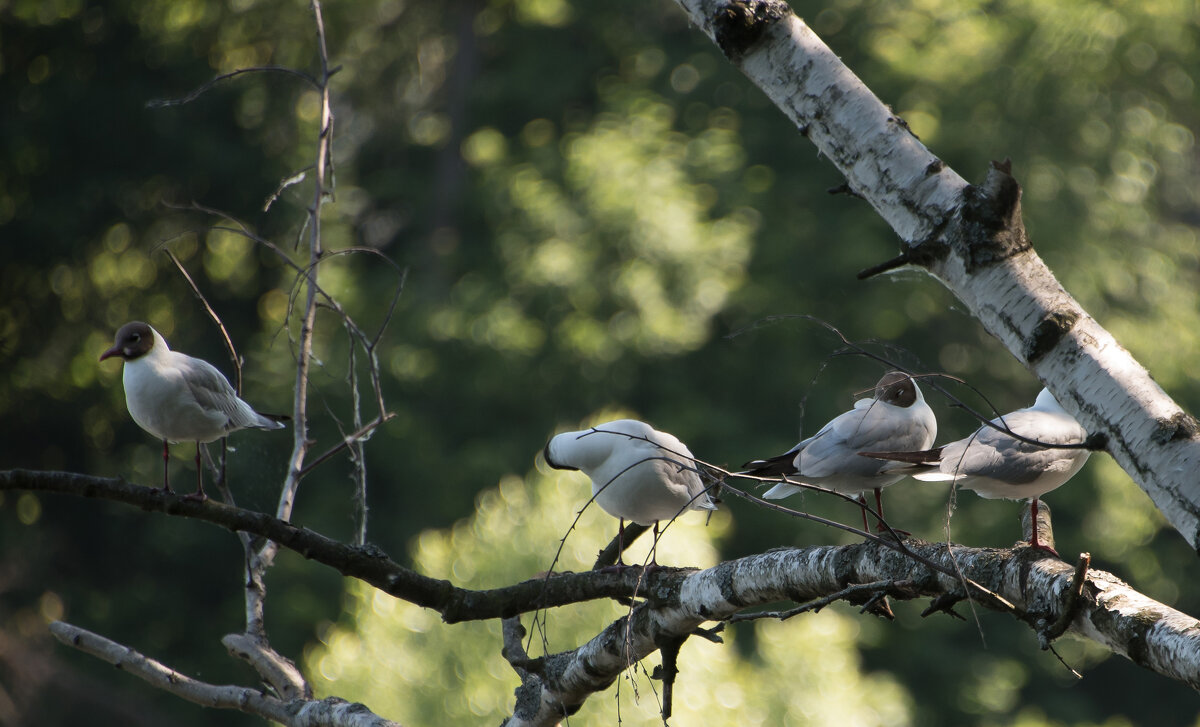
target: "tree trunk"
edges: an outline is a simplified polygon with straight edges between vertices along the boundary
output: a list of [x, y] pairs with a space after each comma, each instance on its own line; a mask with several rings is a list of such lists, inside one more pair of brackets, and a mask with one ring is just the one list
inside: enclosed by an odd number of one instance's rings
[[690, 18], [773, 101], [844, 175], [850, 190], [867, 201], [902, 240], [902, 255], [877, 271], [903, 264], [918, 264], [951, 290], [992, 335], [1053, 392], [1061, 404], [1102, 444], [1195, 550], [1200, 550], [1200, 439], [1196, 420], [1177, 405], [1138, 362], [1065, 291], [1032, 248], [1020, 217], [1020, 189], [1005, 163], [994, 163], [982, 185], [971, 185], [925, 148], [905, 124], [863, 84], [786, 4], [775, 0], [676, 0]]

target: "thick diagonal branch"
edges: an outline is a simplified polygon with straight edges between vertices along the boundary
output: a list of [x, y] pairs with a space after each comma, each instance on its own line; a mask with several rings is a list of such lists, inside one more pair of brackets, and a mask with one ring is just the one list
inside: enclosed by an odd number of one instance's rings
[[903, 245], [902, 262], [919, 265], [938, 278], [1010, 352], [1051, 389], [1061, 403], [1093, 434], [1106, 437], [1107, 449], [1194, 549], [1200, 550], [1200, 488], [1194, 487], [1195, 473], [1200, 470], [1200, 436], [1196, 420], [1185, 412], [1152, 380], [1148, 372], [1066, 292], [1031, 247], [1020, 217], [1020, 189], [1005, 163], [995, 163], [982, 183], [972, 186], [925, 147], [899, 118], [868, 89], [784, 2], [777, 0], [677, 0], [692, 22], [792, 120], [807, 139], [845, 176], [847, 187], [871, 205], [899, 236]]

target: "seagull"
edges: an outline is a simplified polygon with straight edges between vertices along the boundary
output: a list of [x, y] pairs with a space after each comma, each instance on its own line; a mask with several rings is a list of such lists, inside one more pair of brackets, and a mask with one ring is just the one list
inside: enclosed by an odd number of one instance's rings
[[865, 457], [897, 461], [887, 467], [888, 471], [910, 475], [919, 480], [937, 482], [954, 482], [988, 499], [1030, 500], [1033, 525], [1030, 546], [1058, 555], [1050, 546], [1039, 543], [1036, 525], [1039, 498], [1062, 485], [1079, 471], [1091, 453], [1085, 448], [1045, 448], [1017, 439], [1005, 432], [1004, 428], [1026, 438], [1053, 445], [1083, 445], [1088, 433], [1058, 402], [1048, 389], [1043, 388], [1031, 407], [1020, 409], [992, 420], [967, 437], [935, 449], [918, 452], [862, 452]]
[[144, 430], [163, 441], [164, 480], [162, 490], [170, 492], [167, 470], [169, 458], [168, 442], [196, 441], [197, 490], [185, 497], [202, 501], [208, 497], [203, 491], [200, 461], [200, 444], [210, 442], [242, 428], [281, 429], [287, 417], [259, 413], [237, 395], [228, 381], [215, 367], [203, 360], [170, 350], [166, 340], [145, 322], [135, 321], [124, 325], [116, 333], [114, 345], [100, 355], [101, 361], [111, 357], [124, 359], [123, 381], [128, 411], [136, 423]]
[[[936, 418], [912, 377], [900, 371], [890, 371], [876, 383], [873, 398], [858, 399], [852, 409], [831, 420], [815, 435], [802, 441], [787, 452], [765, 460], [754, 460], [743, 465], [746, 471], [739, 473], [765, 478], [778, 477], [824, 487], [848, 495], [856, 495], [862, 511], [864, 530], [868, 530], [865, 492], [874, 490], [879, 522], [876, 530], [883, 530], [881, 489], [903, 479], [903, 474], [890, 474], [884, 471], [889, 465], [864, 459], [857, 454], [864, 450], [906, 451], [928, 449], [936, 437]], [[796, 484], [779, 483], [763, 494], [765, 499], [779, 499], [804, 489]]]
[[[544, 457], [548, 465], [556, 469], [581, 471], [592, 479], [593, 498], [605, 512], [619, 519], [617, 568], [625, 567], [620, 555], [625, 521], [629, 520], [640, 525], [653, 525], [655, 547], [658, 541], [658, 521], [669, 520], [690, 509], [716, 510], [716, 506], [697, 473], [697, 465], [691, 451], [676, 437], [637, 420], [621, 419], [583, 430], [558, 434], [549, 441], [544, 450]], [[656, 565], [654, 548], [651, 553], [651, 567]]]

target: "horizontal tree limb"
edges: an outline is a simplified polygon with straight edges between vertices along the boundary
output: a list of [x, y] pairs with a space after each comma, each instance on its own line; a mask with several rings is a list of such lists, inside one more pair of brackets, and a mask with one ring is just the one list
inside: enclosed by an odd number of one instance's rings
[[[806, 602], [847, 590], [847, 584], [903, 583], [903, 588], [890, 590], [892, 597], [966, 598], [960, 583], [873, 542], [854, 545], [782, 549], [725, 562], [706, 570], [682, 575], [673, 597], [660, 602], [648, 600], [579, 648], [545, 657], [543, 668], [535, 675], [526, 674], [514, 712], [505, 727], [547, 727], [578, 710], [589, 695], [607, 688], [625, 669], [659, 649], [661, 644], [689, 635], [706, 620], [727, 620], [745, 609], [784, 600]], [[1034, 549], [980, 549], [910, 540], [906, 544], [920, 555], [942, 565], [960, 568], [963, 575], [988, 587], [1015, 605], [1015, 615], [1042, 634], [1066, 616], [1066, 632], [1101, 644], [1139, 665], [1200, 690], [1200, 621], [1142, 595], [1109, 573], [1090, 569], [1077, 597], [1073, 591], [1074, 567]]]
[[[15, 469], [0, 471], [0, 491], [21, 489], [97, 498], [133, 505], [145, 510], [206, 521], [231, 530], [257, 534], [349, 576], [363, 581], [395, 597], [438, 611], [447, 623], [514, 616], [525, 612], [601, 598], [627, 597], [637, 586], [640, 574], [635, 569], [617, 573], [588, 572], [555, 574], [549, 578], [534, 578], [515, 585], [485, 590], [458, 588], [446, 580], [428, 577], [394, 562], [377, 546], [355, 547], [265, 514], [209, 500], [197, 502], [162, 490], [129, 483], [121, 479], [66, 472]], [[648, 576], [642, 590], [653, 588], [658, 579], [669, 579], [674, 569], [664, 569]]]
[[0, 472], [0, 489], [28, 489], [110, 499], [165, 513], [196, 518], [276, 540], [281, 545], [410, 602], [440, 611], [447, 622], [509, 617], [527, 611], [602, 598], [638, 596], [647, 600], [577, 650], [543, 657], [539, 672], [525, 679], [540, 684], [540, 697], [517, 704], [540, 705], [532, 712], [514, 714], [514, 720], [571, 713], [590, 693], [606, 687], [624, 668], [656, 650], [662, 641], [686, 636], [707, 620], [724, 620], [745, 609], [781, 601], [806, 602], [836, 593], [853, 584], [903, 581], [905, 588], [891, 592], [897, 598], [959, 599], [969, 596], [955, 572], [996, 594], [999, 599], [975, 599], [977, 604], [1016, 616], [1044, 635], [1067, 614], [1066, 632], [1095, 641], [1139, 665], [1200, 690], [1200, 621], [1142, 595], [1109, 573], [1090, 568], [1080, 589], [1072, 566], [1039, 550], [973, 548], [908, 539], [904, 544], [912, 553], [947, 572], [939, 572], [880, 542], [781, 549], [728, 561], [703, 571], [663, 568], [647, 573], [632, 567], [618, 574], [595, 572], [557, 574], [491, 590], [469, 590], [404, 569], [375, 548], [356, 548], [265, 515], [212, 502], [198, 503], [118, 480], [71, 473], [12, 470]]

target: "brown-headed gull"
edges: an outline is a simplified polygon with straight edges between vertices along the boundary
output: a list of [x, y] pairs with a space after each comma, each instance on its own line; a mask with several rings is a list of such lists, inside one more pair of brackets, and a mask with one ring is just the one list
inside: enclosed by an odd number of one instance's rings
[[[657, 543], [659, 521], [670, 520], [690, 509], [717, 509], [697, 472], [697, 465], [690, 450], [675, 436], [654, 429], [642, 421], [623, 419], [598, 425], [589, 429], [558, 434], [549, 441], [544, 450], [544, 457], [548, 465], [556, 469], [579, 470], [591, 478], [594, 499], [605, 512], [619, 519], [618, 538], [622, 537], [626, 519], [641, 525], [653, 525]], [[618, 566], [624, 565], [618, 554]], [[651, 565], [655, 564], [653, 549]]]
[[[742, 473], [760, 477], [782, 477], [806, 484], [819, 486], [848, 495], [856, 495], [862, 509], [864, 530], [868, 529], [864, 493], [874, 490], [878, 516], [883, 517], [881, 489], [902, 479], [904, 474], [891, 474], [884, 471], [889, 465], [858, 456], [864, 450], [906, 451], [928, 449], [936, 437], [936, 418], [913, 378], [899, 371], [890, 371], [876, 383], [873, 398], [858, 399], [852, 409], [831, 420], [815, 435], [802, 441], [786, 453], [764, 460], [754, 460], [743, 465], [747, 470]], [[804, 488], [781, 482], [763, 494], [765, 499], [781, 499]], [[882, 520], [876, 529], [883, 530]]]
[[1088, 433], [1058, 402], [1048, 389], [1043, 388], [1031, 407], [1020, 409], [992, 420], [967, 437], [935, 449], [919, 452], [864, 452], [864, 456], [897, 461], [887, 467], [888, 471], [910, 475], [922, 481], [953, 482], [986, 498], [1029, 499], [1033, 518], [1031, 547], [1057, 554], [1053, 549], [1038, 542], [1036, 523], [1038, 498], [1062, 485], [1079, 471], [1091, 453], [1085, 448], [1053, 448], [1041, 447], [1018, 439], [1005, 432], [1004, 428], [1025, 438], [1052, 445], [1083, 445]]
[[229, 382], [214, 366], [203, 360], [170, 350], [164, 338], [148, 324], [136, 320], [123, 326], [116, 333], [114, 345], [100, 356], [100, 361], [117, 356], [124, 360], [123, 381], [128, 411], [136, 423], [144, 430], [163, 441], [164, 478], [163, 490], [170, 491], [167, 469], [169, 457], [168, 442], [194, 441], [196, 445], [197, 491], [186, 497], [201, 500], [206, 498], [202, 485], [200, 446], [243, 428], [282, 429], [284, 417], [260, 414], [237, 396]]

